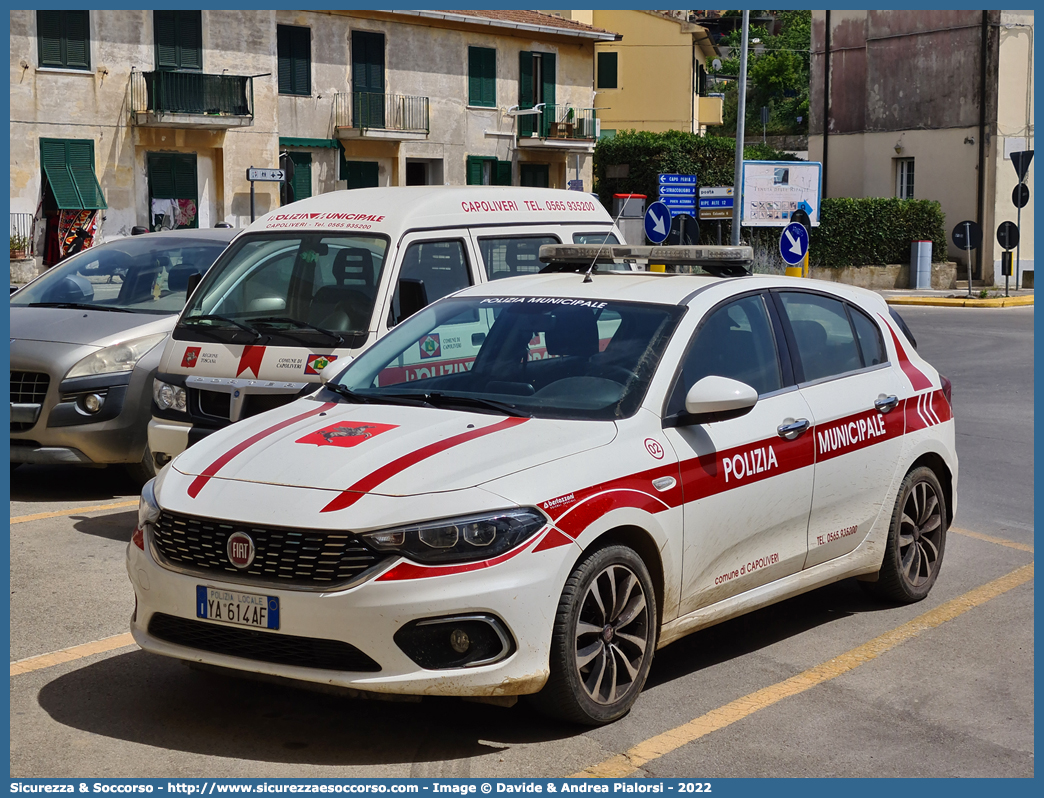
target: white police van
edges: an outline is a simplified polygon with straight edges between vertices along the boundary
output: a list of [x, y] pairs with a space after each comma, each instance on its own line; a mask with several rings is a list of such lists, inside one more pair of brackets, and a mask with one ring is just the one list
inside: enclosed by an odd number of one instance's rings
[[[153, 414], [147, 439], [157, 468], [190, 445], [230, 423], [282, 405], [313, 389], [324, 366], [358, 353], [421, 307], [470, 285], [540, 271], [539, 247], [556, 244], [611, 245], [625, 242], [613, 219], [591, 194], [552, 189], [474, 186], [458, 187], [430, 186], [361, 189], [328, 193], [288, 205], [259, 219], [236, 238], [194, 291], [166, 344], [153, 388]], [[491, 311], [460, 324], [452, 333], [425, 337], [399, 365], [394, 378], [406, 381], [469, 368], [494, 318]]]

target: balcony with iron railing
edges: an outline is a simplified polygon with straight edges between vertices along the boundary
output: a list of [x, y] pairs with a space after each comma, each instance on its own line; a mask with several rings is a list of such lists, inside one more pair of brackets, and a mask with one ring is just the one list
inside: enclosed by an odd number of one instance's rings
[[36, 219], [33, 213], [19, 213], [11, 212], [10, 217], [10, 247], [12, 260], [31, 258], [34, 254], [34, 243], [36, 228]]
[[193, 71], [157, 71], [147, 72], [132, 71], [130, 87], [132, 112], [138, 125], [165, 127], [202, 128], [233, 128], [253, 125], [253, 77], [222, 74], [209, 74]]
[[596, 115], [596, 109], [556, 104], [539, 104], [535, 106], [522, 105], [516, 113], [518, 141], [519, 147], [567, 149], [591, 152], [599, 134], [599, 122]]
[[334, 98], [335, 134], [340, 138], [373, 138], [391, 140], [413, 140], [426, 138], [430, 130], [429, 97], [354, 91], [336, 94]]

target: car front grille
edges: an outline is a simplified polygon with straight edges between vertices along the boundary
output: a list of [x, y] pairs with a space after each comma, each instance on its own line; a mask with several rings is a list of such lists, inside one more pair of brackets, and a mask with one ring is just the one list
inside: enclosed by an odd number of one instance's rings
[[151, 618], [148, 629], [150, 635], [166, 642], [209, 652], [259, 661], [295, 666], [339, 671], [376, 672], [381, 670], [380, 665], [353, 646], [342, 641], [303, 637], [239, 628], [156, 613]]
[[[14, 404], [43, 404], [49, 387], [49, 375], [45, 373], [40, 373], [20, 371], [10, 371], [10, 381], [11, 385], [10, 402]], [[34, 423], [18, 422], [12, 422], [10, 428], [13, 433], [27, 430], [33, 427]]]
[[[154, 527], [153, 538], [156, 549], [166, 561], [186, 571], [213, 576], [219, 573], [240, 582], [274, 583], [293, 589], [326, 588], [350, 581], [387, 557], [372, 551], [361, 544], [356, 536], [349, 532], [272, 527], [204, 519], [162, 512]], [[242, 570], [232, 565], [227, 553], [228, 537], [237, 531], [248, 534], [254, 542], [255, 556], [250, 566]]]
[[190, 400], [195, 397], [193, 404], [197, 407], [200, 414], [207, 417], [221, 419], [225, 421], [230, 420], [230, 394], [220, 392], [189, 388]]

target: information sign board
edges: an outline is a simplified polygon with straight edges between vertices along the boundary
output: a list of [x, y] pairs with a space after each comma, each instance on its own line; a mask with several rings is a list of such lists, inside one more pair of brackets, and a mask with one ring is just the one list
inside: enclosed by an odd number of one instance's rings
[[731, 219], [733, 214], [734, 200], [734, 190], [732, 186], [726, 187], [700, 187], [699, 192], [699, 218], [703, 220], [714, 219]]
[[785, 227], [791, 223], [794, 212], [802, 208], [807, 213], [811, 226], [819, 226], [822, 166], [819, 162], [791, 161], [744, 161], [742, 165], [742, 196], [741, 225], [756, 227]]

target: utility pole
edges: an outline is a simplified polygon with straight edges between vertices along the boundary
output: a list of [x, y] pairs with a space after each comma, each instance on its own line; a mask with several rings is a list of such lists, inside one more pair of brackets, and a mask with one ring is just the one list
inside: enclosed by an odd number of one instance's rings
[[748, 50], [749, 10], [742, 10], [742, 35], [737, 117], [734, 180], [734, 198], [732, 228], [732, 246], [740, 245], [740, 222], [742, 206], [742, 195], [741, 188], [744, 136]]

